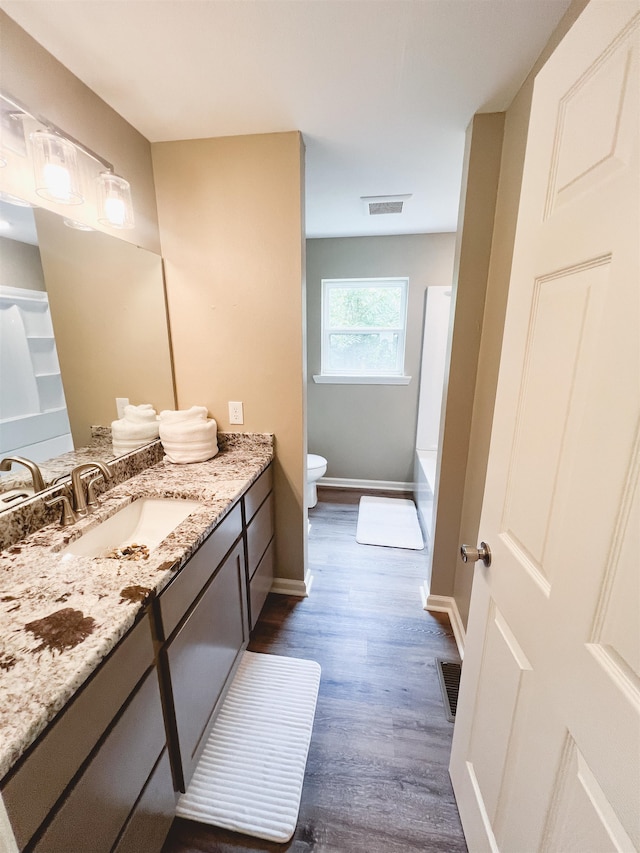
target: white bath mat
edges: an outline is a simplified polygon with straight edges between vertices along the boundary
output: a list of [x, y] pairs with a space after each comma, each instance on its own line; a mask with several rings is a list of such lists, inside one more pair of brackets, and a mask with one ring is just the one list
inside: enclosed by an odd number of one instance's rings
[[176, 812], [178, 816], [276, 842], [287, 842], [295, 831], [320, 679], [320, 666], [313, 661], [245, 652], [186, 793], [180, 797]]
[[356, 539], [357, 543], [420, 550], [425, 547], [414, 501], [406, 499], [364, 496], [360, 498]]

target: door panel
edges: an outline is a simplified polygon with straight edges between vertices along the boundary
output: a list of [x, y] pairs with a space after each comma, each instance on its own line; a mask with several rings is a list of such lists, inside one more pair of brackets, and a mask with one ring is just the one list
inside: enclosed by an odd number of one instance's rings
[[584, 379], [588, 374], [603, 305], [608, 276], [608, 258], [545, 275], [535, 281], [531, 298], [532, 309], [524, 357], [524, 370], [516, 419], [514, 448], [510, 465], [502, 534], [520, 551], [523, 564], [546, 593], [550, 591], [552, 566], [547, 559], [546, 549], [552, 517], [557, 509], [556, 501], [563, 474], [571, 455], [572, 431], [578, 426], [586, 392]]
[[537, 77], [534, 90], [480, 534], [494, 552], [491, 568], [476, 564], [450, 770], [470, 850], [539, 851], [598, 851], [640, 849], [640, 596], [637, 555], [640, 551], [640, 251], [640, 173], [637, 161], [640, 132], [640, 3], [635, 0], [592, 0]]
[[554, 785], [555, 795], [550, 809], [548, 822], [543, 836], [542, 849], [559, 850], [569, 853], [601, 853], [606, 850], [632, 851], [636, 849], [622, 826], [595, 777], [571, 736], [567, 733], [561, 766]]
[[524, 678], [531, 668], [517, 641], [492, 602], [485, 636], [483, 657], [470, 742], [469, 759], [489, 819], [494, 823], [497, 813], [499, 798], [506, 766], [513, 722], [516, 716], [516, 709]]
[[560, 100], [555, 131], [555, 142], [550, 174], [547, 216], [552, 214], [556, 206], [567, 203], [627, 167], [631, 159], [635, 143], [633, 137], [637, 130], [633, 87], [637, 84], [637, 58], [633, 44], [635, 23], [631, 22], [621, 30], [619, 35], [584, 71]]

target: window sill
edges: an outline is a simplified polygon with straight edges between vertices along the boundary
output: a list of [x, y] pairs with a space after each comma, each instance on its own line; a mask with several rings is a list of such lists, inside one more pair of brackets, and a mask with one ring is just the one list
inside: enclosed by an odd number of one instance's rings
[[371, 384], [380, 385], [408, 385], [411, 380], [412, 376], [370, 376], [372, 375], [358, 376], [330, 375], [313, 375], [314, 384], [360, 384], [367, 385]]

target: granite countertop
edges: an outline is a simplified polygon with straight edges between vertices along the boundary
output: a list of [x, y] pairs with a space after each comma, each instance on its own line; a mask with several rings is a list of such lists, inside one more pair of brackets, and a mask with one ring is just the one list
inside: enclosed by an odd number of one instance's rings
[[[149, 599], [165, 587], [242, 494], [271, 461], [273, 454], [272, 436], [264, 434], [236, 434], [212, 461], [178, 466], [162, 461], [110, 490], [100, 498], [100, 506], [94, 514], [65, 529], [51, 524], [0, 552], [0, 774], [2, 778], [130, 628]], [[135, 499], [143, 496], [193, 499], [203, 503], [146, 558], [138, 561], [61, 555], [64, 546]]]
[[[46, 484], [51, 484], [55, 479], [69, 474], [74, 467], [82, 463], [92, 461], [97, 458], [109, 463], [114, 457], [110, 427], [92, 427], [92, 437], [90, 443], [85, 447], [70, 451], [38, 464], [39, 469]], [[9, 472], [0, 476], [0, 495], [12, 490], [21, 489], [32, 492], [32, 478], [28, 469], [20, 464], [14, 464]], [[0, 510], [6, 509], [0, 502]]]

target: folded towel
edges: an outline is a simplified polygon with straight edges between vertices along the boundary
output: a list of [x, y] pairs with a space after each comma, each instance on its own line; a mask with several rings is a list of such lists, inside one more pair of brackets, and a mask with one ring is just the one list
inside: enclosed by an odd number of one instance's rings
[[159, 433], [168, 461], [179, 464], [185, 463], [202, 462], [214, 457], [218, 453], [217, 434], [217, 424], [215, 420], [207, 417], [207, 408], [195, 406], [188, 410], [176, 411], [161, 411], [159, 419]]
[[160, 412], [159, 419], [161, 423], [173, 423], [198, 420], [199, 421], [206, 421], [208, 412], [207, 407], [197, 406], [193, 406], [189, 409], [185, 410], [164, 410]]
[[111, 423], [113, 451], [117, 454], [125, 453], [159, 438], [159, 425], [155, 409], [149, 404], [143, 404], [139, 406], [127, 405], [124, 410], [123, 417], [118, 420]]
[[137, 406], [131, 405], [124, 406], [124, 420], [139, 423], [156, 423], [158, 418], [156, 411], [151, 404], [142, 404]]

